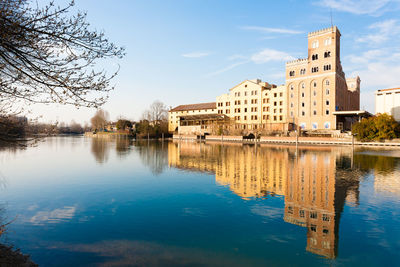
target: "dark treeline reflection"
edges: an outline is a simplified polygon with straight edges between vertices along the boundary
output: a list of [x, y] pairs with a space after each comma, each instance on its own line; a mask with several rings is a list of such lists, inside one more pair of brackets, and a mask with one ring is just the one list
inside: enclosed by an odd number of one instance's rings
[[135, 141], [135, 147], [139, 154], [143, 164], [150, 169], [152, 173], [156, 175], [161, 174], [168, 165], [168, 142], [150, 141]]
[[[389, 157], [360, 154], [354, 153], [349, 147], [302, 147], [298, 149], [292, 146], [279, 146], [263, 145], [259, 146], [236, 144], [231, 145], [213, 144], [203, 144], [187, 142], [170, 142], [168, 148], [168, 165], [185, 170], [215, 173], [217, 183], [229, 187], [232, 192], [245, 199], [254, 198], [266, 198], [279, 195], [284, 197], [284, 221], [307, 229], [307, 243], [306, 250], [313, 253], [329, 258], [336, 258], [338, 251], [338, 237], [340, 218], [345, 204], [350, 205], [359, 205], [359, 186], [365, 176], [373, 172], [375, 173], [375, 186], [377, 191], [388, 190], [393, 190], [393, 184], [390, 180], [399, 175], [399, 159]], [[384, 171], [385, 176], [376, 175]], [[400, 191], [398, 184], [395, 190]]]
[[110, 150], [115, 146], [115, 150], [119, 158], [123, 158], [129, 155], [131, 149], [132, 141], [127, 138], [117, 138], [113, 139], [103, 138], [91, 138], [91, 150], [94, 157], [97, 162], [102, 164], [107, 162], [109, 157]]

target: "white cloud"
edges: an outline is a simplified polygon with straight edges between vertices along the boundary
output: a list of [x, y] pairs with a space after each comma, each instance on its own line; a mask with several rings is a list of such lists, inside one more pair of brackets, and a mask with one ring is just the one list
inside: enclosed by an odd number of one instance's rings
[[210, 53], [208, 52], [192, 52], [190, 53], [182, 54], [183, 57], [190, 58], [199, 58], [204, 57], [210, 55]]
[[272, 33], [289, 34], [300, 34], [304, 32], [296, 30], [281, 28], [275, 28], [256, 26], [244, 26], [239, 28], [246, 30], [251, 30], [260, 32], [265, 33]]
[[399, 7], [399, 0], [322, 0], [316, 3], [319, 5], [337, 10], [339, 11], [346, 12], [358, 15], [366, 15], [379, 16], [391, 9], [393, 10], [394, 7]]
[[390, 37], [397, 36], [400, 32], [400, 26], [397, 22], [397, 20], [391, 19], [390, 20], [386, 20], [381, 22], [378, 22], [373, 24], [368, 27], [371, 30], [376, 30], [376, 32], [372, 34], [369, 34], [363, 37], [356, 39], [356, 41], [361, 42], [365, 42], [371, 44], [380, 44], [390, 39]]
[[252, 55], [250, 58], [254, 63], [259, 64], [266, 63], [272, 61], [288, 61], [296, 59], [288, 54], [288, 53], [272, 49], [267, 48], [257, 53]]

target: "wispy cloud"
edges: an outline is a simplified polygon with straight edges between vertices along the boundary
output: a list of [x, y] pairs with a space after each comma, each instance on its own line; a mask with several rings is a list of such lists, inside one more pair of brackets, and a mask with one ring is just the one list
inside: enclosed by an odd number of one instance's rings
[[291, 29], [279, 28], [264, 27], [258, 26], [243, 26], [239, 28], [245, 30], [257, 31], [263, 33], [270, 33], [289, 34], [300, 34], [304, 32], [300, 31]]
[[338, 11], [346, 12], [358, 15], [364, 15], [379, 16], [391, 9], [395, 8], [399, 8], [400, 0], [372, 0], [374, 1], [368, 0], [322, 0], [317, 2], [315, 4], [326, 7], [331, 8]]
[[364, 42], [372, 44], [380, 44], [388, 40], [389, 40], [389, 38], [393, 36], [397, 36], [400, 32], [400, 26], [395, 19], [389, 19], [391, 20], [387, 20], [379, 22], [373, 24], [368, 27], [371, 31], [375, 30], [375, 33], [369, 34], [363, 37], [360, 37], [355, 40], [359, 42]]
[[250, 58], [254, 63], [259, 64], [265, 63], [273, 61], [288, 61], [296, 59], [285, 52], [267, 48], [257, 53], [253, 54]]
[[245, 64], [249, 62], [249, 60], [245, 60], [247, 61], [243, 61], [231, 64], [226, 67], [211, 73], [210, 73], [205, 76], [209, 77], [217, 75], [228, 71], [232, 69], [237, 67], [238, 66]]
[[214, 72], [210, 73], [206, 75], [208, 77], [217, 75], [226, 72], [239, 66], [245, 64], [249, 63], [262, 64], [270, 62], [282, 62], [288, 61], [296, 59], [285, 52], [267, 48], [260, 51], [249, 56], [239, 55], [241, 54], [236, 54], [228, 58], [228, 60], [234, 60], [241, 59], [241, 61], [228, 65], [228, 66]]
[[190, 58], [198, 58], [205, 57], [211, 54], [208, 52], [202, 52], [196, 51], [198, 52], [193, 52], [182, 54], [183, 57]]

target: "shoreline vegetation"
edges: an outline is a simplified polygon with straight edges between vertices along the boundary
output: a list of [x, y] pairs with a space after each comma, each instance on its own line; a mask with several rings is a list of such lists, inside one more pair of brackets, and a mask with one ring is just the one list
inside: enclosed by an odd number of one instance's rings
[[5, 244], [0, 244], [0, 266], [13, 266], [34, 267], [39, 266], [38, 264], [34, 263], [31, 259], [29, 255], [25, 255], [21, 253], [19, 249], [15, 249], [11, 246], [3, 245]]

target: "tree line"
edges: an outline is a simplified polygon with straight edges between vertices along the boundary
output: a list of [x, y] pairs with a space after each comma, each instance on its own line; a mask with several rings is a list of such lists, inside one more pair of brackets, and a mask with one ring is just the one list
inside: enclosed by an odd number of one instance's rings
[[157, 138], [168, 135], [168, 110], [165, 104], [159, 101], [154, 101], [143, 113], [139, 121], [132, 121], [121, 117], [113, 124], [109, 119], [109, 113], [102, 109], [97, 110], [95, 114], [91, 119], [91, 129], [94, 133], [101, 132], [106, 132], [116, 130], [120, 132], [128, 132], [137, 138]]

